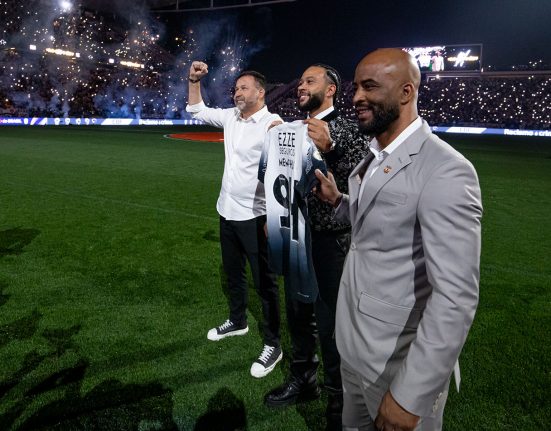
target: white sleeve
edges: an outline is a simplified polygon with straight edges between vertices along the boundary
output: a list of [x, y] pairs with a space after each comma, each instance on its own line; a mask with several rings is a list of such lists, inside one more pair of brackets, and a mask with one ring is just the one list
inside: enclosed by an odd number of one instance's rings
[[229, 113], [230, 115], [234, 112], [232, 108], [228, 109], [212, 108], [206, 106], [203, 101], [196, 104], [186, 106], [186, 111], [192, 114], [193, 118], [200, 120], [208, 124], [216, 127], [223, 128]]

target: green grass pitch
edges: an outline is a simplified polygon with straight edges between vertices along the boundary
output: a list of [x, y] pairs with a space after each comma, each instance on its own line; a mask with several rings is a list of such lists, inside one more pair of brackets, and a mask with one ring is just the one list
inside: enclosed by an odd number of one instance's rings
[[[284, 331], [285, 362], [263, 380], [250, 377], [249, 367], [262, 348], [259, 330], [260, 305], [252, 289], [248, 335], [212, 343], [205, 338], [207, 330], [227, 318], [226, 296], [222, 293], [216, 204], [223, 166], [222, 144], [168, 140], [162, 136], [178, 130], [164, 128], [0, 128], [0, 133], [0, 430], [54, 429], [59, 430], [319, 430], [323, 429], [324, 400], [282, 409], [269, 409], [262, 404], [263, 394], [283, 380], [288, 364], [289, 340]], [[478, 168], [484, 204], [480, 307], [461, 357], [462, 386], [459, 394], [452, 387], [445, 415], [445, 430], [550, 430], [551, 420], [551, 141], [545, 140], [445, 136]]]

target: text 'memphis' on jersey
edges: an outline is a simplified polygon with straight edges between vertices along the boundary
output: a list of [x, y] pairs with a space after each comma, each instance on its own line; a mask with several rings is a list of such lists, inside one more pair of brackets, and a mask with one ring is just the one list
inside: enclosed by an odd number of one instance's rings
[[306, 198], [316, 183], [315, 170], [320, 169], [326, 176], [327, 172], [325, 164], [315, 145], [307, 135], [307, 126], [301, 120], [290, 123], [286, 123], [273, 128], [267, 133], [259, 167], [259, 179], [265, 185], [269, 258], [273, 270], [285, 276], [285, 290], [301, 302], [315, 302], [318, 292], [311, 252], [311, 237]]

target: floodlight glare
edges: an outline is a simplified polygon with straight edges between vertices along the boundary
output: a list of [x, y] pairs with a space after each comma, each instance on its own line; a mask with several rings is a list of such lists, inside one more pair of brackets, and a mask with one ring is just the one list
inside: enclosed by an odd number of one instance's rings
[[73, 6], [74, 5], [70, 2], [72, 1], [64, 0], [60, 0], [59, 3], [59, 5], [62, 11], [64, 12], [68, 12], [72, 10]]

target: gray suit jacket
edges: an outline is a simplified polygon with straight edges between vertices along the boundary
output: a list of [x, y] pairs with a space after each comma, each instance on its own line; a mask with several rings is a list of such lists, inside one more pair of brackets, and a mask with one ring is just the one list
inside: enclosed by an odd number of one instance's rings
[[419, 416], [432, 416], [443, 393], [447, 391], [450, 377], [473, 320], [478, 301], [479, 269], [482, 207], [478, 179], [472, 164], [451, 147], [432, 133], [425, 121], [422, 126], [388, 156], [372, 177], [368, 179], [358, 205], [360, 185], [358, 173], [364, 173], [373, 156], [369, 154], [349, 176], [349, 196], [344, 196], [335, 216], [352, 223], [352, 241], [341, 280], [337, 309], [336, 338], [339, 352], [348, 365], [368, 380], [389, 388], [397, 402], [407, 410]]

